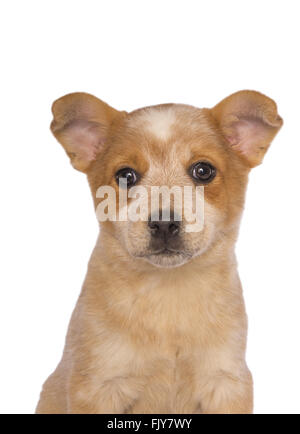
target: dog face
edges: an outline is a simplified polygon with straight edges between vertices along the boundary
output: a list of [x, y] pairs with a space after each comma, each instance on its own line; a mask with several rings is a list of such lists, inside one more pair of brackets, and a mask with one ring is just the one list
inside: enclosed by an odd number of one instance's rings
[[[123, 206], [120, 200], [125, 185], [126, 205], [129, 211], [137, 207], [137, 198], [131, 192], [140, 188], [146, 194], [143, 203], [143, 219], [133, 220], [128, 218], [123, 221], [106, 221], [102, 223], [102, 230], [110, 232], [130, 255], [160, 267], [172, 267], [179, 266], [204, 252], [226, 233], [237, 228], [242, 210], [249, 169], [260, 163], [269, 145], [283, 123], [278, 115], [276, 105], [271, 99], [259, 93], [251, 91], [241, 91], [228, 97], [212, 109], [200, 109], [186, 105], [168, 104], [143, 108], [130, 113], [117, 111], [93, 96], [82, 93], [66, 95], [55, 102], [53, 106], [54, 119], [51, 125], [52, 132], [63, 145], [75, 168], [87, 173], [96, 208], [104, 198], [97, 198], [97, 191], [100, 186], [109, 186], [113, 188], [117, 216]], [[185, 188], [189, 187], [191, 207], [194, 212], [198, 187], [202, 187], [202, 212], [201, 230], [193, 231], [187, 230], [190, 224], [184, 204], [184, 194], [181, 201], [175, 201], [175, 193], [170, 195], [169, 210], [164, 217], [165, 205], [160, 199], [153, 208], [153, 187], [173, 189], [183, 192]]]

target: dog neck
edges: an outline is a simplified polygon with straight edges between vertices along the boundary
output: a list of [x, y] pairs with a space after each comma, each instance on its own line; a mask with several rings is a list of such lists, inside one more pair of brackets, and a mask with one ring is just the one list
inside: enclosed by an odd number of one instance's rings
[[101, 230], [89, 263], [89, 269], [88, 274], [93, 274], [94, 278], [102, 280], [105, 277], [111, 279], [122, 275], [127, 281], [129, 277], [134, 280], [135, 278], [145, 280], [152, 279], [154, 274], [158, 279], [167, 280], [174, 279], [178, 282], [182, 281], [182, 276], [186, 276], [186, 273], [195, 273], [202, 276], [201, 280], [214, 273], [214, 281], [219, 273], [223, 280], [230, 277], [233, 271], [236, 275], [235, 241], [236, 243], [238, 229], [234, 226], [231, 230], [214, 240], [206, 251], [200, 255], [195, 257], [188, 262], [178, 267], [170, 268], [160, 268], [155, 266], [140, 258], [134, 258], [127, 252], [113, 234], [105, 230]]
[[177, 349], [178, 345], [185, 347], [189, 341], [193, 345], [191, 336], [197, 335], [195, 339], [205, 340], [209, 333], [204, 331], [200, 328], [195, 333], [195, 324], [199, 323], [199, 318], [206, 318], [210, 325], [210, 315], [213, 310], [217, 323], [224, 320], [224, 314], [229, 308], [228, 316], [232, 315], [232, 306], [238, 305], [237, 309], [242, 309], [243, 304], [241, 287], [236, 265], [234, 246], [237, 234], [234, 230], [215, 241], [207, 251], [182, 266], [174, 268], [158, 268], [141, 259], [132, 258], [122, 247], [117, 239], [106, 231], [101, 231], [89, 263], [88, 272], [83, 287], [82, 296], [87, 301], [89, 312], [97, 307], [97, 318], [101, 321], [108, 321], [110, 325], [119, 330], [123, 330], [142, 341], [148, 340], [158, 342], [162, 345], [170, 345], [171, 341]]

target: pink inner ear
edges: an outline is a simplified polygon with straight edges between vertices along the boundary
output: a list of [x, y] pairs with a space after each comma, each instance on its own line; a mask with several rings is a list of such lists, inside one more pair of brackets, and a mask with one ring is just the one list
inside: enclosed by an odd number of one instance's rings
[[74, 121], [66, 128], [65, 134], [68, 144], [68, 149], [71, 153], [75, 154], [76, 158], [88, 162], [94, 160], [101, 148], [104, 143], [103, 131], [101, 131], [101, 126], [97, 123], [85, 121]]
[[255, 118], [244, 118], [237, 121], [232, 125], [233, 133], [226, 138], [232, 146], [237, 148], [240, 152], [247, 156], [251, 157], [251, 155], [255, 154], [260, 145], [264, 141], [267, 134], [268, 126], [264, 122], [259, 119]]

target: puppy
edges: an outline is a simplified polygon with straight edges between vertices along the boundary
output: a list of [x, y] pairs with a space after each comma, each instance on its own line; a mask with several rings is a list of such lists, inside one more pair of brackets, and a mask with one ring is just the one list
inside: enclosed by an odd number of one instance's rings
[[153, 186], [189, 187], [194, 195], [198, 186], [204, 190], [203, 226], [197, 231], [187, 231], [187, 218], [177, 219], [173, 200], [169, 219], [161, 218], [162, 204], [157, 208], [159, 219], [108, 219], [100, 224], [101, 230], [90, 260], [82, 291], [72, 316], [61, 362], [44, 384], [36, 413], [251, 413], [253, 409], [253, 394], [252, 377], [245, 360], [247, 320], [234, 251], [243, 206], [248, 175], [251, 168], [259, 164], [283, 122], [273, 100], [256, 91], [240, 91], [224, 99], [212, 109], [199, 109], [188, 105], [170, 104], [147, 107], [132, 112], [118, 111], [91, 95], [83, 93], [68, 94], [54, 102], [51, 130], [68, 155], [74, 168], [87, 174], [96, 210], [105, 198], [96, 194], [100, 186], [110, 186], [115, 193], [116, 210], [120, 211], [119, 199], [121, 194], [120, 178], [125, 179], [129, 206], [136, 201], [128, 196], [131, 187], [142, 186], [148, 193]]

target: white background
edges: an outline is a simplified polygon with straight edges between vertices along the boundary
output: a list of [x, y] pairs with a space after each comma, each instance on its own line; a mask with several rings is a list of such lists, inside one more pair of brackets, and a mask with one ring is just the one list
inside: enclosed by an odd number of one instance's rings
[[252, 172], [237, 251], [249, 319], [249, 333], [247, 359], [255, 380], [255, 413], [300, 413], [300, 379], [299, 190], [299, 79], [299, 2], [270, 0], [232, 1], [123, 0], [95, 1], [82, 0], [12, 1], [0, 3], [1, 59], [0, 103], [1, 115], [1, 221], [0, 366], [0, 413], [30, 413], [34, 411], [42, 383], [56, 366], [62, 353], [66, 329], [85, 274], [87, 262], [97, 236], [97, 225], [85, 176], [72, 169], [64, 152], [49, 132], [51, 102], [67, 92], [86, 91], [96, 95], [118, 109], [130, 110], [142, 106], [166, 102], [177, 102], [210, 107], [231, 93], [241, 89], [259, 90], [275, 99], [285, 123], [270, 149], [263, 164]]

